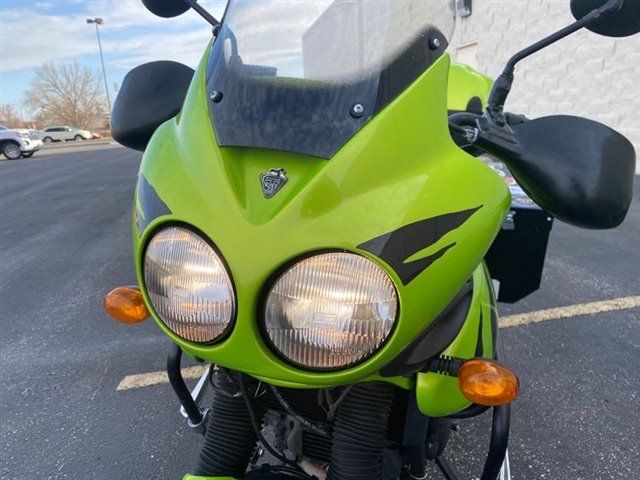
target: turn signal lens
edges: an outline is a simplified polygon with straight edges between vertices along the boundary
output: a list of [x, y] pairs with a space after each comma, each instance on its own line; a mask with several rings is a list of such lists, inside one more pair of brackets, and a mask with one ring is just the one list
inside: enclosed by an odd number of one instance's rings
[[132, 287], [118, 287], [107, 294], [104, 300], [104, 307], [107, 313], [114, 319], [124, 323], [130, 324], [142, 322], [149, 317], [149, 312], [145, 306], [142, 294], [138, 288]]
[[471, 401], [477, 404], [485, 406], [493, 406], [504, 405], [512, 402], [517, 397], [519, 389], [519, 381], [516, 375], [504, 366], [497, 362], [489, 360], [477, 359], [473, 359], [463, 363], [458, 372], [458, 377], [459, 387], [464, 396]]

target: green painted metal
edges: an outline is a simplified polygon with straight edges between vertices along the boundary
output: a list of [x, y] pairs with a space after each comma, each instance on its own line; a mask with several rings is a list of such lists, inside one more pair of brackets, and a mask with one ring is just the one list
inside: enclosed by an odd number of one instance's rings
[[[491, 323], [491, 297], [489, 289], [492, 288], [484, 266], [479, 266], [473, 274], [473, 294], [471, 306], [465, 322], [461, 330], [455, 339], [442, 354], [465, 359], [480, 357], [493, 359], [494, 349], [494, 341]], [[419, 409], [425, 416], [436, 417], [451, 415], [469, 406], [471, 402], [465, 398], [459, 390], [457, 377], [452, 377], [434, 373], [418, 373], [416, 380], [416, 398]], [[478, 338], [479, 332], [482, 337], [480, 355], [476, 351], [479, 344]]]
[[[134, 227], [134, 249], [139, 283], [143, 286], [141, 266], [144, 245], [153, 231], [168, 222], [181, 222], [197, 228], [217, 246], [230, 267], [237, 294], [237, 320], [230, 336], [216, 345], [197, 345], [177, 338], [153, 315], [160, 328], [189, 354], [252, 375], [276, 385], [313, 388], [381, 379], [376, 373], [428, 326], [475, 270], [479, 276], [477, 268], [498, 231], [509, 206], [509, 191], [500, 177], [481, 162], [458, 149], [449, 136], [447, 121], [447, 88], [450, 60], [445, 55], [361, 130], [330, 161], [284, 152], [248, 148], [218, 147], [209, 117], [204, 78], [204, 62], [199, 66], [186, 99], [182, 114], [162, 125], [154, 135], [144, 155], [140, 170], [173, 213], [156, 219], [139, 236]], [[275, 356], [262, 339], [258, 326], [261, 316], [260, 295], [276, 271], [297, 257], [326, 249], [338, 249], [360, 253], [381, 264], [393, 280], [399, 294], [400, 314], [391, 338], [375, 356], [360, 364], [338, 372], [309, 372], [290, 365]], [[456, 245], [405, 287], [392, 269], [377, 257], [357, 249], [357, 245], [415, 221], [481, 206], [464, 224], [412, 258], [430, 255], [447, 245]], [[285, 168], [289, 181], [274, 198], [264, 199], [258, 175], [272, 168]], [[448, 353], [462, 355], [477, 335], [477, 326], [471, 319]], [[435, 393], [424, 394], [434, 382], [421, 376], [418, 385], [423, 403], [432, 403]], [[446, 378], [438, 384], [443, 400], [454, 395], [456, 390]], [[394, 383], [410, 389], [411, 379], [392, 379]], [[432, 411], [445, 411], [441, 400]], [[488, 302], [488, 290], [477, 292]]]
[[480, 73], [465, 65], [452, 63], [449, 72], [449, 87], [447, 93], [447, 102], [449, 110], [458, 110], [462, 111], [466, 110], [469, 100], [474, 97], [478, 97], [481, 101], [483, 106], [486, 106], [493, 81], [492, 79]]

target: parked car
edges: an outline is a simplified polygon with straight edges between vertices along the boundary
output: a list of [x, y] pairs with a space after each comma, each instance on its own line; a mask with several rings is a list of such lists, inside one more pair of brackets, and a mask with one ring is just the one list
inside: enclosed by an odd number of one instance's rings
[[40, 130], [32, 129], [28, 129], [31, 140], [40, 140], [41, 142], [41, 132]]
[[42, 139], [44, 143], [51, 143], [56, 141], [83, 140], [87, 140], [92, 139], [92, 133], [88, 131], [65, 126], [52, 126], [44, 129], [42, 133]]
[[10, 129], [0, 124], [0, 152], [8, 159], [17, 159], [21, 157], [30, 157], [42, 147], [42, 141], [38, 138], [33, 138], [29, 130], [23, 129]]
[[101, 134], [97, 132], [93, 132], [92, 134], [92, 138], [96, 140], [102, 138], [102, 136]]

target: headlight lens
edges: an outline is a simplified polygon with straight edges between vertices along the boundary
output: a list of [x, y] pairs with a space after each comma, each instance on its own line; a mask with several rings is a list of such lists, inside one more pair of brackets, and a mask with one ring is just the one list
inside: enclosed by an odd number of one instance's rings
[[169, 329], [184, 339], [201, 343], [207, 343], [215, 340], [223, 334], [235, 315], [235, 302], [233, 286], [223, 262], [211, 246], [202, 238], [189, 230], [179, 227], [169, 227], [159, 231], [150, 241], [146, 250], [143, 267], [145, 286], [154, 309]]
[[276, 281], [268, 295], [266, 303], [265, 321], [266, 333], [274, 348], [289, 360], [302, 366], [317, 369], [335, 369], [350, 366], [371, 356], [383, 343], [389, 335], [395, 322], [398, 308], [398, 299], [393, 283], [381, 267], [364, 257], [349, 253], [328, 253], [316, 255], [301, 261], [289, 269]]

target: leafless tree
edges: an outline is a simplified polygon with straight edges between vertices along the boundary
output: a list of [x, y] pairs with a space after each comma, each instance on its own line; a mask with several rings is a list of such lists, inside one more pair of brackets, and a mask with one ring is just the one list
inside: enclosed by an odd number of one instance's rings
[[0, 104], [0, 124], [10, 128], [24, 128], [24, 123], [19, 114], [17, 110], [13, 105], [9, 104]]
[[46, 123], [68, 125], [73, 127], [90, 129], [102, 124], [107, 111], [106, 105], [102, 91], [99, 73], [79, 64], [75, 63], [56, 65], [52, 63], [46, 63], [37, 70], [25, 97], [27, 106], [31, 109], [39, 109], [42, 116]]

